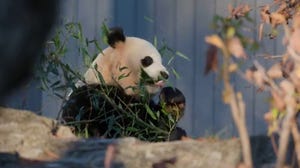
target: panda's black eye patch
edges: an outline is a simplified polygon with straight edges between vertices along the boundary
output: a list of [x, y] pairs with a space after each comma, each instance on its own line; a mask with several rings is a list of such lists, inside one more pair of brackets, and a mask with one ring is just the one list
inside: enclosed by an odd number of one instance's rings
[[141, 61], [141, 63], [143, 67], [147, 67], [151, 65], [153, 63], [153, 59], [149, 56], [144, 57]]

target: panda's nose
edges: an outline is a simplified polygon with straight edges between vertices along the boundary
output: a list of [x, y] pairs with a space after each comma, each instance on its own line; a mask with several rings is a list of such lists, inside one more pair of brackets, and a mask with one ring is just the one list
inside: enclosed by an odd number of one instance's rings
[[163, 71], [160, 71], [161, 76], [165, 79], [168, 79], [169, 76], [167, 72]]

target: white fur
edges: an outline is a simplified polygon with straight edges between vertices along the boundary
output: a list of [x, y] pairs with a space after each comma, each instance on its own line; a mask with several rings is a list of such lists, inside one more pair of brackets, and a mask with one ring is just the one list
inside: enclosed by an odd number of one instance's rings
[[[99, 54], [93, 62], [91, 66], [84, 75], [85, 79], [88, 84], [100, 83], [97, 71], [101, 73], [105, 82], [105, 84], [109, 85], [120, 86], [124, 89], [127, 94], [132, 95], [137, 94], [137, 92], [127, 87], [137, 87], [140, 79], [141, 68], [155, 81], [159, 79], [161, 70], [168, 74], [168, 72], [162, 64], [161, 56], [157, 50], [152, 44], [145, 40], [139, 38], [133, 37], [126, 37], [126, 41], [117, 43], [115, 48], [107, 47], [103, 52]], [[141, 60], [146, 56], [150, 56], [153, 60], [153, 64], [145, 68], [141, 66]], [[155, 85], [149, 85], [145, 87], [149, 93], [153, 94], [159, 91], [160, 87]], [[119, 80], [119, 76], [128, 74], [130, 75]], [[97, 70], [94, 69], [95, 65], [97, 66]]]

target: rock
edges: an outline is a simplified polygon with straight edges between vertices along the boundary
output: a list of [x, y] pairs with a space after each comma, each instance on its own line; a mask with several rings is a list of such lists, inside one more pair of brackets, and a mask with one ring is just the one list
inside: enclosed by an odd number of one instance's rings
[[2, 79], [0, 82], [0, 101], [13, 89], [22, 84], [22, 82], [32, 76], [33, 70], [42, 50], [43, 45], [53, 26], [57, 17], [59, 1], [57, 0], [42, 0], [44, 1], [29, 0], [25, 1], [21, 0], [10, 1], [12, 0], [1, 0], [0, 3], [0, 58], [1, 65], [0, 70], [0, 78]]
[[192, 168], [206, 168], [211, 167], [216, 168], [220, 167], [225, 168], [230, 168], [235, 167], [241, 160], [241, 147], [238, 139], [222, 140], [203, 140], [199, 141], [195, 140], [177, 141], [172, 142], [148, 143], [142, 142], [132, 139], [123, 139], [116, 147], [116, 151], [115, 162], [125, 166], [123, 167], [138, 168], [142, 167], [145, 168], [161, 168], [168, 167], [165, 165], [172, 165], [172, 167], [181, 168], [185, 167]]
[[227, 168], [236, 167], [241, 160], [241, 146], [238, 139], [220, 140], [213, 140], [209, 139], [197, 140], [187, 139], [189, 140], [167, 142], [153, 143], [141, 141], [134, 138], [112, 139], [82, 139], [76, 138], [68, 127], [61, 126], [57, 127], [57, 121], [39, 116], [29, 111], [0, 108], [0, 153], [0, 162], [1, 168], [11, 168], [15, 167], [22, 168], [62, 168], [67, 167], [82, 168], [86, 167], [109, 168], [165, 168], [169, 167], [176, 168], [180, 168], [184, 167], [191, 168], [205, 168], [209, 167], [218, 168], [218, 167]]
[[[18, 110], [7, 108], [0, 108], [0, 152], [7, 152], [12, 153], [17, 152], [20, 156], [24, 158], [35, 159], [49, 158], [49, 153], [58, 153], [63, 151], [62, 149], [66, 148], [67, 141], [63, 142], [63, 138], [71, 138], [75, 139], [75, 135], [73, 135], [70, 129], [64, 126], [60, 126], [57, 128], [57, 124], [54, 120], [39, 116], [31, 112], [23, 110]], [[60, 131], [60, 136], [55, 136], [54, 133], [56, 129], [65, 131]], [[59, 139], [59, 141], [55, 140]]]

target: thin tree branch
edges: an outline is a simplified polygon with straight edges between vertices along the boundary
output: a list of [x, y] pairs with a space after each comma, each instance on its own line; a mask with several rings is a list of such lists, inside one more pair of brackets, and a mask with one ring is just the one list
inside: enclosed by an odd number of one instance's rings
[[300, 136], [296, 121], [294, 120], [292, 123], [292, 129], [291, 129], [295, 145], [295, 149], [297, 158], [298, 165], [300, 165]]
[[289, 138], [291, 131], [291, 124], [296, 115], [296, 110], [294, 107], [293, 103], [293, 99], [294, 99], [292, 94], [286, 94], [285, 98], [286, 108], [287, 113], [283, 121], [282, 129], [280, 133], [279, 145], [278, 156], [276, 164], [276, 168], [280, 168], [284, 167], [285, 163], [286, 155], [289, 139]]

